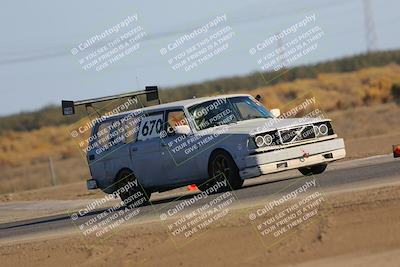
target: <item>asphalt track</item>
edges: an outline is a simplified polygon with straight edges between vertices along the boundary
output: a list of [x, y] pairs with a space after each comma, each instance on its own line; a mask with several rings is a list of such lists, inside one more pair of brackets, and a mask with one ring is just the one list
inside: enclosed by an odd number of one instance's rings
[[[235, 206], [246, 205], [263, 204], [267, 199], [278, 194], [284, 194], [294, 184], [300, 184], [315, 178], [318, 184], [318, 189], [326, 193], [347, 190], [353, 190], [400, 182], [400, 159], [394, 159], [392, 155], [383, 155], [363, 159], [344, 161], [331, 164], [324, 173], [313, 177], [303, 177], [296, 171], [290, 171], [272, 175], [264, 176], [246, 181], [243, 188], [234, 192], [238, 201]], [[106, 209], [97, 209], [73, 221], [71, 218], [71, 213], [66, 213], [58, 215], [0, 224], [0, 241], [6, 242], [10, 241], [38, 238], [51, 233], [57, 234], [65, 231], [74, 232], [79, 232], [78, 225], [83, 223], [103, 212]], [[164, 213], [167, 208], [174, 206], [196, 194], [181, 190], [178, 195], [169, 193], [157, 194], [151, 199], [151, 205], [140, 208], [140, 212], [131, 223], [143, 223], [160, 221], [160, 214]], [[191, 207], [193, 209], [204, 204], [204, 201], [199, 201]], [[215, 197], [222, 194], [214, 194]]]

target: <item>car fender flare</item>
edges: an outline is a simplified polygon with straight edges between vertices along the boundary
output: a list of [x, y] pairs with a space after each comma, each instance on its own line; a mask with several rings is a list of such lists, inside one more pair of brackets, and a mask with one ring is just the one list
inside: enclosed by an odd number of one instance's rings
[[227, 149], [219, 147], [220, 148], [215, 148], [209, 155], [207, 165], [207, 170], [209, 174], [210, 175], [211, 175], [210, 173], [211, 159], [213, 155], [219, 152], [222, 152], [228, 154], [233, 160], [236, 166], [237, 167], [238, 167], [236, 162], [233, 156], [232, 155]]

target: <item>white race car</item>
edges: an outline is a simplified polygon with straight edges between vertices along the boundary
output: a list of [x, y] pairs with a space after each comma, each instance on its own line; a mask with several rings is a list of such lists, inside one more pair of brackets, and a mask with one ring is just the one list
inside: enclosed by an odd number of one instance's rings
[[[267, 174], [294, 169], [298, 169], [304, 175], [320, 174], [326, 169], [327, 163], [346, 157], [344, 140], [336, 137], [329, 119], [279, 119], [279, 110], [270, 111], [252, 96], [244, 94], [236, 94], [192, 99], [153, 106], [130, 111], [107, 117], [93, 126], [87, 158], [92, 178], [87, 183], [89, 189], [99, 188], [108, 193], [112, 193], [128, 184], [137, 184], [136, 188], [118, 194], [124, 201], [139, 191], [149, 199], [152, 192], [160, 192], [196, 183], [201, 191], [225, 178], [229, 189], [239, 189], [245, 180]], [[71, 112], [71, 106], [86, 102], [70, 103], [63, 102], [64, 113]]]

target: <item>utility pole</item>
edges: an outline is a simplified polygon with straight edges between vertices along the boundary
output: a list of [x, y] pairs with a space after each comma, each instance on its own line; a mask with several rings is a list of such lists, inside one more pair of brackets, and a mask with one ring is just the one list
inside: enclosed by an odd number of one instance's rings
[[[283, 46], [283, 41], [282, 39], [278, 39], [277, 41], [277, 45], [278, 55], [277, 54], [279, 66], [282, 66], [281, 69], [285, 69], [284, 65], [285, 61], [284, 59], [283, 61], [283, 59], [285, 52], [282, 50], [284, 49]], [[280, 33], [276, 33], [277, 36]]]
[[283, 77], [284, 81], [288, 81], [288, 73], [287, 69], [291, 66], [287, 66], [284, 64], [288, 64], [285, 55], [286, 54], [284, 41], [283, 38], [277, 40], [277, 49], [279, 52], [277, 57], [278, 57], [279, 66], [281, 66], [280, 71], [283, 72], [282, 79]]
[[376, 30], [375, 26], [373, 13], [372, 11], [371, 0], [363, 0], [364, 10], [365, 30], [366, 37], [367, 51], [369, 53], [377, 49], [378, 47], [378, 39]]

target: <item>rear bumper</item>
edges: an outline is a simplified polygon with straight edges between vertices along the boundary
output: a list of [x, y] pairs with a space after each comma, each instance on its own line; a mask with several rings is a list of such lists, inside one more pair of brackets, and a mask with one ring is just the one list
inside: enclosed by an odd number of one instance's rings
[[89, 190], [93, 190], [98, 188], [97, 181], [93, 179], [90, 179], [86, 181], [87, 189]]
[[240, 176], [244, 179], [256, 177], [261, 175], [309, 166], [321, 163], [331, 162], [345, 157], [346, 153], [343, 139], [335, 139], [331, 140], [314, 143], [276, 150], [264, 153], [253, 155], [246, 158], [246, 168], [240, 171]]

